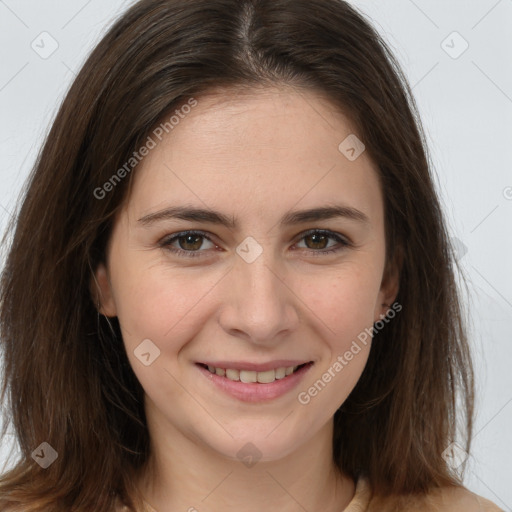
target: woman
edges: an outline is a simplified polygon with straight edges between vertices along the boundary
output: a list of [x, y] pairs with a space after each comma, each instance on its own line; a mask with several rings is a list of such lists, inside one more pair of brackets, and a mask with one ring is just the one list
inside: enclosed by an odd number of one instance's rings
[[[128, 10], [97, 46], [76, 79], [59, 112], [32, 175], [13, 232], [1, 285], [1, 320], [5, 370], [3, 391], [24, 458], [0, 480], [0, 511], [183, 510], [369, 510], [500, 510], [463, 487], [456, 470], [470, 449], [473, 411], [473, 374], [445, 224], [432, 181], [421, 126], [408, 85], [387, 46], [358, 12], [340, 0], [142, 0]], [[455, 441], [455, 426], [461, 414], [467, 439]]]

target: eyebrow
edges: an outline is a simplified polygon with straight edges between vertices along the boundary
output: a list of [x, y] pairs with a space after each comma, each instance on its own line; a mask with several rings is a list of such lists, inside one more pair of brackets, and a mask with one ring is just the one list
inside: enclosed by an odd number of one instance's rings
[[[233, 229], [237, 229], [237, 223], [234, 218], [217, 211], [209, 209], [184, 206], [174, 206], [152, 213], [146, 215], [137, 220], [144, 226], [148, 226], [163, 220], [168, 220], [177, 219], [196, 222], [202, 222], [220, 225]], [[281, 219], [279, 223], [282, 226], [286, 226], [315, 221], [326, 220], [336, 218], [345, 218], [365, 224], [370, 224], [370, 220], [366, 214], [359, 210], [349, 206], [339, 205], [320, 207], [304, 210], [288, 212]]]

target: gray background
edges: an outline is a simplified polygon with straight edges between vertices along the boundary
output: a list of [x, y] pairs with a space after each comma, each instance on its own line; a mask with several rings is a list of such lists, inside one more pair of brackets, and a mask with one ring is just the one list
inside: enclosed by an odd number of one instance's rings
[[[474, 439], [474, 451], [470, 457], [465, 483], [468, 488], [494, 501], [505, 510], [512, 511], [512, 442], [511, 437], [512, 403], [512, 347], [510, 331], [512, 316], [512, 168], [512, 67], [512, 0], [458, 0], [450, 2], [439, 0], [363, 0], [350, 2], [367, 14], [395, 51], [413, 88], [427, 134], [437, 174], [438, 187], [452, 235], [458, 240], [459, 260], [469, 278], [471, 294], [466, 299], [472, 321], [471, 338], [477, 374], [477, 417]], [[133, 2], [117, 0], [69, 0], [65, 2], [33, 0], [0, 0], [0, 162], [0, 228], [3, 232], [6, 221], [15, 207], [17, 196], [32, 165], [60, 101], [88, 53], [117, 15]], [[8, 438], [0, 448], [0, 469], [13, 445]], [[54, 39], [59, 46], [46, 60], [38, 54], [50, 50]], [[39, 36], [46, 31], [52, 36]]]

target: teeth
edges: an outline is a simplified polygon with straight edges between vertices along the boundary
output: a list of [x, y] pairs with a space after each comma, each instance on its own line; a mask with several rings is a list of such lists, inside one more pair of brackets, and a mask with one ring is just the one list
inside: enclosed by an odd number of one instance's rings
[[274, 381], [275, 381], [275, 370], [268, 370], [270, 371], [258, 372], [257, 375], [257, 381], [260, 383], [270, 383]]
[[208, 370], [216, 375], [223, 376], [233, 381], [240, 381], [244, 383], [260, 383], [265, 384], [274, 382], [276, 380], [282, 379], [290, 375], [297, 370], [298, 366], [283, 367], [261, 372], [231, 369], [216, 368], [212, 366], [208, 365]]
[[240, 381], [246, 383], [253, 383], [257, 382], [257, 372], [253, 371], [249, 371], [241, 370], [240, 373]]
[[286, 368], [282, 367], [275, 370], [275, 378], [277, 379], [281, 379], [285, 377], [286, 375]]
[[235, 369], [227, 369], [226, 372], [226, 377], [231, 380], [236, 381], [240, 381], [241, 377], [240, 374], [241, 372]]

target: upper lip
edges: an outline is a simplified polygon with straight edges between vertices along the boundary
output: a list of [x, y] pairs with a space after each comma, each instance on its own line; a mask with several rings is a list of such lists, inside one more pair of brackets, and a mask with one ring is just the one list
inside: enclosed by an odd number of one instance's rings
[[293, 367], [302, 365], [311, 362], [306, 360], [277, 360], [264, 363], [252, 363], [244, 361], [203, 361], [202, 364], [203, 364], [217, 368], [228, 369], [235, 369], [240, 370], [262, 372], [283, 367]]

